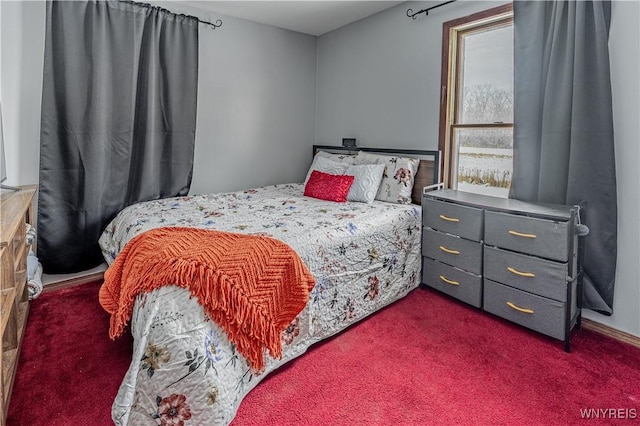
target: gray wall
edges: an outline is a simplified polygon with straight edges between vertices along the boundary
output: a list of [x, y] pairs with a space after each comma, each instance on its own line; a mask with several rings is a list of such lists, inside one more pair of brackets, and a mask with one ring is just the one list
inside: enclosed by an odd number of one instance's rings
[[[309, 166], [315, 124], [316, 37], [226, 16], [209, 14], [177, 4], [170, 7], [172, 11], [190, 13], [210, 22], [222, 17], [223, 26], [214, 30], [204, 24], [200, 26], [200, 53], [198, 107], [194, 171], [191, 193], [230, 191], [285, 182], [302, 181]], [[161, 6], [168, 7], [166, 2], [162, 2]]]
[[410, 6], [415, 12], [428, 6], [422, 2], [410, 2], [387, 10], [322, 36], [318, 40], [318, 67], [316, 133], [316, 142], [324, 144], [340, 143], [342, 137], [355, 137], [361, 146], [394, 146], [412, 148], [437, 149], [441, 68], [442, 26], [443, 22], [503, 4], [505, 2], [462, 2], [446, 5], [414, 20], [406, 17], [406, 11]]
[[11, 185], [38, 184], [39, 162], [40, 115], [44, 53], [45, 15], [44, 2], [0, 1], [0, 56], [2, 57], [0, 69], [0, 99], [2, 100], [3, 122], [8, 178], [6, 184]]
[[[316, 37], [221, 15], [206, 15], [179, 5], [161, 1], [161, 6], [180, 12], [197, 14], [203, 19], [223, 19], [223, 26], [214, 30], [204, 24], [200, 26], [200, 58], [195, 160], [191, 193], [227, 191], [270, 184], [303, 180], [309, 164], [314, 137], [316, 62]], [[38, 183], [39, 136], [45, 21], [45, 3], [41, 1], [1, 1], [0, 5], [2, 74], [0, 83], [4, 118], [5, 142], [8, 161], [8, 185]]]
[[640, 49], [637, 44], [640, 39], [640, 2], [616, 0], [612, 2], [612, 11], [610, 37], [609, 41], [614, 125], [618, 204], [618, 254], [613, 317], [606, 317], [589, 311], [585, 312], [586, 317], [640, 337], [640, 222], [639, 218], [640, 204], [640, 152], [638, 139], [640, 134], [640, 85]]
[[[416, 11], [434, 4], [422, 2], [405, 3], [322, 36], [318, 39], [318, 55], [316, 143], [337, 144], [344, 137], [356, 137], [360, 146], [391, 146], [412, 148], [437, 149], [441, 55], [441, 35], [443, 22], [503, 4], [504, 2], [470, 2], [461, 1], [438, 8], [414, 21], [405, 16], [408, 7]], [[638, 143], [640, 107], [640, 91], [638, 82], [640, 53], [636, 43], [639, 39], [640, 2], [613, 1], [610, 46], [619, 209], [618, 263], [613, 317], [607, 317], [585, 310], [586, 317], [640, 337], [640, 227], [638, 217], [640, 194], [639, 154]]]

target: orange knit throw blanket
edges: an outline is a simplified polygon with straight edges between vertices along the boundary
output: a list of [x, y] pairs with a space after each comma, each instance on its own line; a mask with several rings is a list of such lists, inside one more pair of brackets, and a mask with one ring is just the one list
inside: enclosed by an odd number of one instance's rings
[[104, 309], [111, 314], [109, 335], [113, 339], [122, 334], [131, 316], [135, 298], [140, 292], [148, 292], [165, 285], [176, 285], [187, 289], [197, 298], [207, 314], [227, 332], [230, 340], [247, 359], [255, 370], [260, 371], [264, 368], [263, 353], [265, 346], [273, 358], [282, 358], [281, 334], [306, 305], [315, 281], [296, 252], [283, 242], [268, 237], [239, 234], [192, 228], [166, 227], [151, 230], [137, 236], [128, 243], [105, 273], [105, 280], [100, 290], [99, 300]]

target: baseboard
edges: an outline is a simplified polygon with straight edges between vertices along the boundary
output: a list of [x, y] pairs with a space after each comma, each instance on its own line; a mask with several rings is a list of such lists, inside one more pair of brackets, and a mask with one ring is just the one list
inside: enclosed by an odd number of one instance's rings
[[600, 323], [584, 318], [582, 318], [581, 325], [585, 329], [599, 333], [620, 341], [630, 344], [637, 347], [640, 347], [640, 337], [621, 331]]
[[73, 278], [60, 281], [50, 284], [45, 285], [43, 288], [43, 293], [49, 292], [62, 289], [84, 284], [104, 279], [104, 271], [100, 271], [94, 273]]

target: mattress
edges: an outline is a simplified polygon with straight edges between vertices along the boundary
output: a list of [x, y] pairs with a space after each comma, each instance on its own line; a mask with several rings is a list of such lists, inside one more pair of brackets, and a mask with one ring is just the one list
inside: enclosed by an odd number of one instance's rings
[[167, 226], [194, 227], [273, 237], [286, 243], [295, 250], [317, 280], [307, 305], [282, 334], [283, 359], [274, 359], [265, 351], [265, 369], [261, 372], [254, 371], [217, 324], [209, 319], [195, 298], [190, 298], [188, 290], [171, 285], [137, 297], [131, 321], [131, 331], [134, 341], [132, 360], [112, 407], [112, 417], [116, 425], [153, 425], [190, 420], [188, 424], [224, 425], [231, 422], [243, 398], [271, 371], [302, 354], [313, 344], [331, 336], [405, 295], [420, 284], [421, 211], [419, 206], [397, 204], [375, 201], [370, 204], [352, 202], [336, 203], [303, 197], [303, 184], [285, 184], [229, 193], [180, 197], [140, 203], [126, 208], [108, 225], [99, 241], [106, 261], [110, 264], [130, 239], [150, 229]]

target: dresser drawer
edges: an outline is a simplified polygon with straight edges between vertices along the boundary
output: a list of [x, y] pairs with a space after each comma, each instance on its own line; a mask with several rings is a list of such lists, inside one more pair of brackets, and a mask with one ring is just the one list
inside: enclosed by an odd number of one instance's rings
[[485, 211], [485, 244], [491, 245], [562, 262], [568, 262], [570, 242], [570, 232], [568, 222], [564, 222], [492, 211]]
[[475, 241], [481, 241], [483, 232], [483, 210], [481, 209], [436, 200], [426, 197], [422, 205], [424, 225], [440, 231], [452, 234]]
[[423, 228], [423, 245], [422, 247], [423, 255], [450, 265], [455, 266], [475, 274], [481, 274], [482, 270], [482, 243], [468, 240], [427, 228]]
[[484, 277], [529, 292], [564, 302], [567, 300], [567, 286], [568, 264], [552, 261], [508, 251], [489, 246], [484, 247]]
[[565, 303], [541, 297], [500, 284], [490, 280], [484, 279], [484, 289], [483, 304], [484, 310], [511, 321], [554, 338], [561, 340], [565, 340]]
[[423, 283], [427, 285], [473, 306], [480, 308], [482, 301], [482, 277], [450, 266], [429, 258], [424, 257], [423, 260]]

